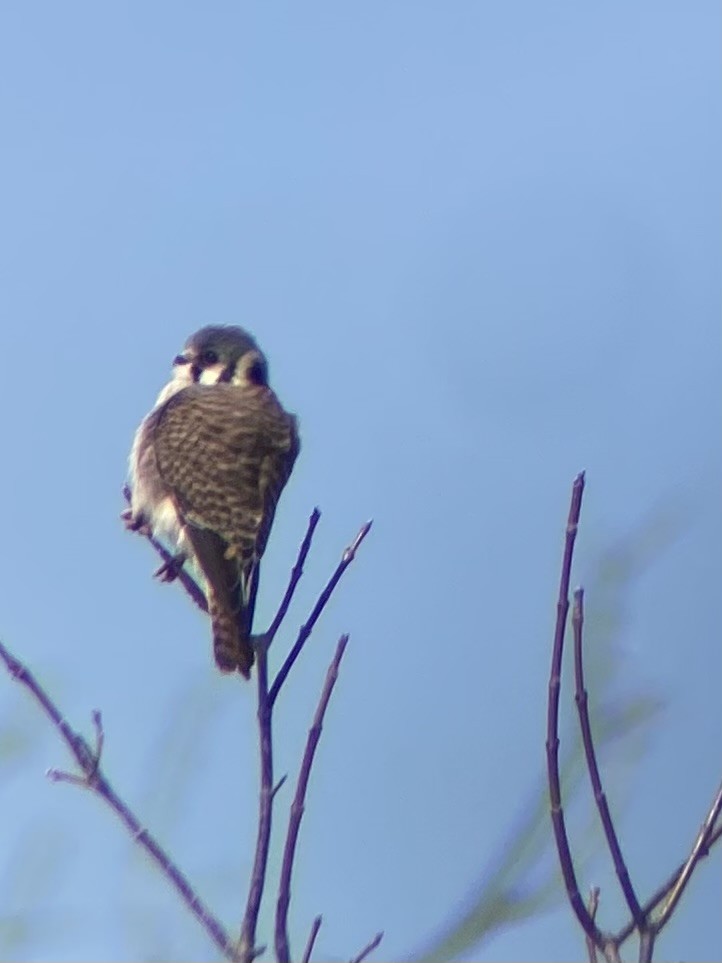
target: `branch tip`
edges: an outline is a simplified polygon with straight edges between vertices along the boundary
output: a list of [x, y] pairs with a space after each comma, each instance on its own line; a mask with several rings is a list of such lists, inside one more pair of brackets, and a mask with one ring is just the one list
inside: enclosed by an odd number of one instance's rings
[[361, 963], [373, 950], [377, 948], [383, 938], [384, 934], [382, 930], [361, 950], [359, 954], [350, 961], [350, 963]]
[[355, 556], [356, 552], [365, 538], [368, 534], [373, 524], [373, 520], [371, 519], [362, 526], [351, 545], [346, 548], [342, 557], [343, 562], [350, 562]]
[[349, 638], [347, 634], [340, 637], [334, 656], [328, 670], [311, 726], [309, 730], [300, 768], [293, 800], [290, 808], [288, 826], [284, 848], [279, 883], [275, 922], [275, 940], [276, 956], [279, 963], [289, 963], [291, 958], [290, 954], [288, 934], [288, 913], [290, 902], [292, 873], [301, 822], [304, 811], [308, 783], [328, 704], [338, 677], [339, 667]]
[[322, 924], [322, 915], [317, 915], [312, 922], [311, 928], [305, 949], [300, 963], [309, 963], [310, 959], [318, 933]]
[[285, 773], [279, 780], [273, 788], [271, 792], [271, 799], [275, 798], [275, 797], [279, 791], [283, 786], [287, 780], [289, 774]]

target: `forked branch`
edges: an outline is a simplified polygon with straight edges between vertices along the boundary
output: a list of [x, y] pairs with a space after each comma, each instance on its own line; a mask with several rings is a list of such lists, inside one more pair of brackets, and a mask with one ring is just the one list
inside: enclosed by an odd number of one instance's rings
[[[165, 876], [223, 956], [235, 963], [250, 963], [264, 950], [255, 944], [258, 918], [265, 884], [272, 820], [273, 800], [284, 779], [274, 786], [272, 720], [274, 703], [283, 684], [341, 578], [371, 526], [371, 521], [362, 527], [319, 596], [272, 686], [268, 682], [268, 650], [286, 615], [303, 570], [320, 514], [314, 508], [285, 593], [268, 631], [256, 639], [257, 657], [258, 718], [261, 766], [258, 831], [253, 869], [238, 943], [233, 942], [220, 922], [201, 900], [183, 873], [112, 788], [101, 768], [104, 735], [100, 713], [94, 712], [95, 743], [93, 747], [67, 724], [57, 706], [28, 669], [0, 642], [0, 656], [11, 676], [28, 690], [60, 733], [78, 765], [79, 773], [50, 770], [48, 776], [56, 782], [67, 782], [94, 792], [111, 807], [138, 845], [142, 847]], [[284, 907], [282, 928], [285, 932], [293, 860], [307, 785], [324, 716], [348, 639], [343, 635], [328, 673], [302, 762], [289, 828], [279, 900]], [[174, 558], [148, 531], [142, 531], [163, 561], [165, 570], [178, 580], [198, 606], [206, 612], [205, 596], [197, 584], [183, 569], [181, 559]], [[318, 916], [313, 924], [303, 959], [308, 963], [321, 922]], [[379, 944], [381, 934], [356, 959], [364, 958]]]
[[[639, 937], [639, 963], [650, 963], [657, 937], [672, 915], [696, 866], [722, 834], [722, 827], [716, 827], [722, 811], [722, 784], [718, 789], [687, 860], [645, 905], [639, 904], [620, 846], [602, 783], [597, 761], [588, 709], [588, 695], [585, 687], [583, 661], [584, 594], [581, 588], [575, 591], [572, 617], [576, 690], [575, 695], [585, 756], [595, 800], [618, 879], [631, 914], [631, 921], [616, 934], [605, 934], [597, 926], [595, 920], [599, 895], [598, 890], [593, 891], [588, 906], [583, 903], [579, 890], [563, 815], [558, 762], [558, 726], [561, 671], [566, 622], [568, 613], [570, 577], [574, 546], [579, 520], [584, 483], [583, 472], [574, 481], [562, 564], [550, 677], [547, 728], [547, 761], [552, 823], [562, 872], [570, 903], [585, 933], [589, 959], [593, 962], [599, 949], [609, 963], [619, 963], [619, 946], [636, 930]], [[653, 918], [653, 911], [664, 900], [664, 905], [657, 917]]]
[[74, 731], [66, 722], [57, 706], [27, 667], [14, 657], [4, 645], [0, 642], [0, 655], [10, 675], [28, 690], [54, 725], [73, 756], [82, 775], [51, 770], [49, 776], [55, 781], [71, 782], [95, 793], [107, 803], [126, 828], [135, 842], [147, 853], [176, 891], [181, 899], [201, 925], [219, 951], [228, 959], [234, 961], [238, 959], [233, 943], [220, 922], [202, 901], [179, 868], [113, 789], [101, 769], [101, 756], [103, 739], [100, 713], [94, 712], [93, 717], [96, 734], [96, 746], [92, 749], [82, 735]]

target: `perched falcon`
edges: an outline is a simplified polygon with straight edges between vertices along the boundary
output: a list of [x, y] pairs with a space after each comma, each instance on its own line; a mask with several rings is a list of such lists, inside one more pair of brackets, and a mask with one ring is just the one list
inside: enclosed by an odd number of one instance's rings
[[173, 549], [178, 567], [187, 559], [203, 576], [212, 628], [216, 664], [224, 672], [238, 671], [248, 679], [253, 661], [251, 632], [261, 557], [266, 546], [278, 499], [287, 481], [299, 451], [296, 417], [285, 412], [268, 383], [267, 361], [252, 336], [237, 326], [208, 326], [191, 336], [173, 363], [173, 378], [160, 393], [155, 406], [136, 432], [130, 456], [131, 504], [128, 523], [132, 529], [145, 527]]

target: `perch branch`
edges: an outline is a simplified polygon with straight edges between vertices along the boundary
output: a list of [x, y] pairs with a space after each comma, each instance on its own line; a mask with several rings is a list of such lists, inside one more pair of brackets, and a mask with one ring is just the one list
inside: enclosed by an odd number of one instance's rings
[[273, 777], [272, 708], [268, 695], [267, 647], [263, 636], [257, 649], [257, 678], [258, 706], [257, 715], [259, 731], [260, 763], [259, 813], [256, 846], [251, 881], [239, 941], [239, 951], [243, 963], [252, 963], [258, 952], [255, 945], [256, 932], [265, 881], [271, 832], [274, 791]]
[[257, 638], [258, 721], [260, 749], [260, 769], [259, 818], [255, 853], [250, 885], [239, 940], [239, 952], [244, 963], [250, 963], [259, 952], [255, 945], [257, 925], [265, 883], [271, 832], [273, 801], [281, 783], [274, 788], [273, 767], [272, 721], [274, 704], [281, 686], [343, 573], [353, 559], [356, 551], [371, 527], [370, 522], [363, 526], [353, 543], [344, 553], [342, 560], [316, 603], [308, 622], [303, 626], [296, 642], [269, 691], [268, 676], [268, 649], [284, 619], [302, 572], [320, 516], [318, 509], [313, 510], [285, 593], [276, 615], [267, 632]]
[[[178, 564], [177, 558], [172, 554], [156, 539], [148, 528], [141, 527], [136, 530], [145, 537], [162, 560], [164, 564], [155, 574], [159, 575], [163, 571], [174, 574], [165, 581], [178, 580], [194, 603], [204, 612], [209, 612], [205, 594], [198, 584], [186, 570], [183, 566]], [[125, 485], [123, 489], [123, 496], [130, 505], [131, 495], [129, 487]], [[127, 523], [130, 516], [129, 512], [125, 512], [122, 516]]]
[[275, 946], [278, 963], [290, 963], [291, 958], [289, 946], [287, 920], [290, 901], [290, 889], [292, 872], [300, 826], [303, 814], [308, 783], [315, 754], [322, 730], [325, 713], [334, 687], [338, 677], [339, 669], [348, 641], [348, 635], [343, 635], [338, 642], [335, 654], [327, 673], [312, 725], [309, 731], [300, 769], [295, 794], [290, 810], [288, 828], [284, 850], [279, 885], [275, 925]]
[[51, 771], [51, 777], [56, 781], [72, 781], [97, 794], [108, 804], [125, 826], [135, 842], [147, 853], [171, 884], [217, 948], [228, 959], [235, 962], [238, 958], [232, 942], [219, 921], [202, 902], [185, 876], [112, 788], [100, 767], [100, 754], [103, 744], [102, 725], [99, 713], [93, 713], [93, 721], [96, 732], [96, 747], [92, 749], [82, 735], [76, 732], [67, 724], [55, 703], [36, 680], [33, 674], [0, 643], [0, 655], [10, 675], [30, 692], [54, 725], [76, 761], [83, 775], [68, 779], [72, 774]]

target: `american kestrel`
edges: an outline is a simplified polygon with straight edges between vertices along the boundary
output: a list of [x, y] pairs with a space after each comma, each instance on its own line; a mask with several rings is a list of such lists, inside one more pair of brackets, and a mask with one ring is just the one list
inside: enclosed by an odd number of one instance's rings
[[136, 432], [130, 456], [131, 503], [128, 522], [130, 528], [146, 527], [172, 550], [179, 567], [186, 559], [202, 573], [212, 627], [216, 665], [224, 672], [238, 671], [248, 679], [254, 658], [251, 635], [261, 556], [266, 546], [278, 499], [289, 477], [300, 448], [296, 418], [284, 410], [268, 384], [267, 362], [252, 336], [237, 326], [208, 326], [191, 335], [182, 353], [174, 359], [172, 380], [161, 390], [155, 405]]

